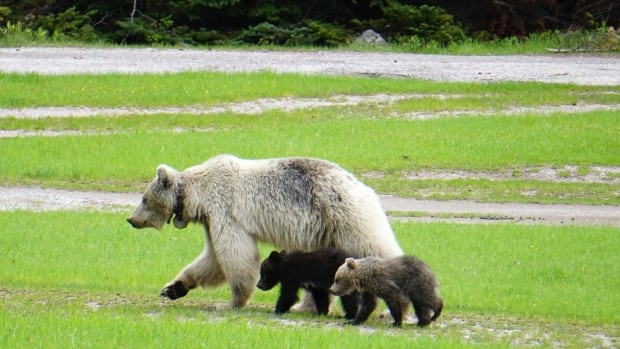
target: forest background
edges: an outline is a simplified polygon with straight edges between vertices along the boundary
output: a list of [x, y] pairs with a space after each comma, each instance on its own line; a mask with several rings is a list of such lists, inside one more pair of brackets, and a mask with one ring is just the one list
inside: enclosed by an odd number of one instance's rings
[[26, 33], [31, 39], [52, 42], [72, 41], [120, 44], [173, 45], [260, 45], [335, 47], [349, 45], [364, 30], [373, 29], [389, 43], [407, 48], [430, 45], [444, 46], [470, 40], [485, 42], [509, 38], [519, 41], [534, 35], [566, 35], [571, 32], [597, 33], [606, 38], [598, 49], [618, 50], [618, 26], [620, 19], [620, 4], [614, 0], [422, 0], [303, 0], [179, 0], [169, 1], [147, 0], [109, 0], [75, 1], [51, 0], [2, 0], [0, 4], [0, 37]]

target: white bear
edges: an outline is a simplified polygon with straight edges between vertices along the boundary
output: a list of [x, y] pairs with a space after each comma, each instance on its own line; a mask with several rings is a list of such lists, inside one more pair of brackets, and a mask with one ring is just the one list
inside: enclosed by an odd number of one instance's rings
[[174, 226], [181, 229], [191, 221], [204, 225], [206, 237], [206, 249], [192, 262], [182, 269], [174, 279], [163, 288], [160, 294], [170, 299], [175, 299], [186, 295], [192, 288], [217, 286], [228, 280], [232, 293], [231, 307], [238, 308], [245, 306], [258, 280], [260, 261], [257, 241], [273, 244], [278, 249], [310, 251], [326, 247], [338, 247], [356, 256], [378, 256], [387, 258], [402, 255], [402, 250], [396, 240], [376, 193], [336, 164], [324, 160], [301, 157], [247, 160], [230, 155], [220, 155], [180, 172], [166, 165], [159, 165], [156, 177], [149, 185], [140, 204], [127, 220], [135, 228], [153, 227], [159, 229], [174, 217]]

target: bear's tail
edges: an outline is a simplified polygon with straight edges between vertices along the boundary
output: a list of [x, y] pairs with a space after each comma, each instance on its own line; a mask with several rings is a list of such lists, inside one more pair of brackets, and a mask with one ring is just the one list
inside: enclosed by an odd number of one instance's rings
[[431, 319], [431, 321], [435, 321], [440, 315], [442, 311], [443, 307], [443, 300], [440, 298], [438, 298], [437, 303], [435, 309], [433, 309], [434, 313]]

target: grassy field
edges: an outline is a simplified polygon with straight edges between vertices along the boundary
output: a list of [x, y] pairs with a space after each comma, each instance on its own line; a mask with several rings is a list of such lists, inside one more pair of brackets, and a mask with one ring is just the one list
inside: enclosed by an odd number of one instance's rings
[[[301, 155], [330, 159], [342, 165], [380, 192], [411, 197], [506, 202], [580, 203], [620, 205], [618, 174], [613, 171], [595, 183], [584, 179], [599, 167], [615, 169], [620, 166], [620, 124], [618, 111], [541, 112], [546, 107], [617, 104], [620, 87], [589, 87], [527, 83], [439, 83], [400, 79], [261, 74], [186, 73], [155, 75], [86, 75], [52, 76], [0, 74], [0, 108], [62, 107], [163, 108], [160, 114], [82, 117], [0, 118], [0, 131], [32, 131], [34, 136], [0, 138], [0, 185], [30, 185], [87, 190], [142, 191], [161, 162], [183, 169], [222, 152], [252, 158]], [[0, 347], [217, 347], [374, 348], [425, 347], [450, 348], [485, 347], [614, 348], [620, 346], [620, 293], [620, 230], [616, 227], [537, 226], [509, 224], [480, 225], [392, 223], [398, 239], [407, 253], [419, 256], [433, 267], [441, 284], [446, 307], [438, 322], [422, 330], [411, 324], [396, 330], [378, 311], [363, 327], [344, 326], [339, 307], [328, 318], [302, 314], [272, 315], [278, 291], [255, 292], [249, 307], [239, 311], [222, 310], [230, 298], [228, 287], [195, 291], [175, 302], [158, 298], [159, 289], [201, 251], [205, 241], [200, 227], [193, 226], [185, 230], [132, 230], [124, 220], [130, 212], [33, 212], [15, 211], [0, 214]], [[165, 108], [186, 107], [202, 109], [266, 98], [286, 99], [317, 98], [339, 101], [342, 95], [376, 95], [381, 94], [406, 96], [392, 104], [377, 102], [286, 111], [276, 109], [250, 113], [217, 112], [209, 114], [165, 112]], [[407, 175], [420, 171], [510, 174], [505, 178], [415, 179]], [[577, 167], [577, 181], [524, 179], [522, 172], [553, 169], [568, 178], [567, 166]], [[511, 113], [515, 108], [529, 108], [527, 112]], [[264, 257], [272, 247], [260, 246]], [[44, 135], [49, 131], [59, 132], [54, 138]], [[448, 115], [420, 119], [419, 115]]]
[[[275, 347], [405, 347], [497, 347], [532, 344], [535, 340], [544, 347], [596, 347], [608, 341], [618, 341], [618, 320], [620, 257], [620, 236], [617, 228], [552, 226], [427, 224], [394, 223], [397, 238], [407, 253], [417, 255], [432, 266], [438, 277], [446, 307], [438, 322], [423, 330], [406, 323], [403, 329], [392, 329], [390, 319], [381, 318], [379, 311], [361, 328], [343, 327], [340, 307], [334, 307], [335, 315], [324, 317], [302, 314], [275, 315], [271, 313], [277, 297], [277, 290], [256, 292], [248, 308], [240, 311], [219, 310], [230, 298], [228, 288], [197, 290], [177, 301], [164, 301], [157, 296], [158, 290], [202, 249], [204, 238], [200, 227], [193, 226], [184, 232], [168, 227], [161, 231], [131, 229], [124, 220], [128, 213], [68, 212], [36, 213], [16, 211], [0, 213], [0, 254], [0, 325], [4, 334], [0, 340], [1, 347], [145, 347], [167, 345], [190, 347], [241, 345], [252, 349], [270, 343]], [[272, 247], [261, 245], [261, 254], [265, 258]]]
[[[602, 182], [579, 181], [562, 184], [519, 178], [525, 168], [578, 166], [583, 177], [595, 166], [616, 167], [620, 162], [620, 128], [617, 111], [604, 111], [540, 114], [535, 108], [585, 104], [616, 105], [620, 87], [588, 87], [531, 83], [440, 83], [401, 79], [312, 76], [261, 72], [249, 74], [187, 73], [156, 75], [87, 75], [51, 76], [0, 74], [0, 107], [11, 108], [54, 106], [123, 107], [217, 107], [227, 103], [252, 101], [258, 98], [337, 98], [343, 95], [370, 95], [384, 93], [406, 96], [396, 103], [370, 103], [353, 106], [336, 106], [289, 111], [269, 110], [253, 114], [223, 112], [201, 115], [170, 112], [153, 115], [139, 115], [26, 119], [10, 117], [0, 118], [0, 130], [75, 132], [79, 134], [57, 137], [1, 138], [3, 161], [0, 165], [0, 184], [36, 184], [67, 188], [124, 191], [141, 191], [160, 162], [179, 168], [189, 167], [219, 153], [230, 153], [250, 158], [301, 155], [331, 159], [359, 176], [378, 171], [382, 176], [372, 176], [365, 180], [380, 192], [420, 198], [518, 202], [620, 204], [620, 186], [613, 174]], [[444, 180], [412, 180], [405, 178], [407, 173], [420, 170], [492, 172], [501, 171], [515, 173], [514, 177], [499, 181], [480, 179]], [[415, 117], [418, 113], [429, 114], [468, 112], [464, 116], [421, 119]], [[528, 112], [515, 115], [505, 112], [511, 108], [534, 108]]]
[[[365, 77], [282, 74], [270, 72], [244, 73], [189, 72], [185, 73], [151, 74], [108, 74], [102, 75], [80, 74], [53, 76], [43, 76], [35, 74], [18, 74], [0, 73], [0, 83], [4, 87], [1, 92], [0, 107], [10, 108], [44, 106], [144, 106], [148, 107], [189, 105], [198, 104], [206, 105], [218, 103], [251, 100], [259, 98], [296, 97], [326, 97], [342, 94], [356, 94], [365, 95], [377, 93], [397, 94], [412, 93], [430, 95], [428, 99], [417, 98], [401, 104], [403, 108], [410, 109], [413, 103], [418, 110], [434, 110], [454, 107], [480, 109], [505, 105], [512, 106], [585, 102], [616, 103], [620, 87], [611, 85], [606, 87], [516, 82], [509, 82], [482, 84], [474, 83], [451, 83], [404, 79]], [[432, 94], [455, 95], [459, 98], [436, 99]]]

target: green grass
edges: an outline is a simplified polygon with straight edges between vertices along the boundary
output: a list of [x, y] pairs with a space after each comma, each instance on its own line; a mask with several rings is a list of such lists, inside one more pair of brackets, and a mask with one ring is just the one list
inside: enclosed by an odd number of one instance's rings
[[[587, 87], [567, 85], [511, 82], [487, 84], [459, 83], [440, 83], [416, 80], [359, 77], [310, 76], [264, 72], [233, 74], [201, 72], [197, 73], [127, 75], [120, 74], [51, 76], [0, 74], [0, 106], [12, 108], [46, 106], [134, 107], [217, 106], [238, 101], [251, 101], [261, 98], [331, 97], [335, 95], [408, 94], [412, 97], [392, 104], [366, 103], [356, 106], [315, 108], [291, 111], [266, 111], [256, 115], [225, 113], [204, 115], [174, 114], [25, 119], [0, 117], [0, 130], [70, 130], [95, 134], [83, 136], [0, 138], [0, 182], [4, 185], [40, 185], [67, 188], [124, 191], [141, 191], [158, 164], [167, 163], [180, 169], [199, 163], [216, 154], [229, 153], [251, 158], [301, 155], [330, 159], [359, 176], [371, 171], [381, 172], [383, 177], [363, 179], [380, 192], [420, 198], [513, 202], [620, 204], [620, 186], [611, 178], [605, 183], [561, 183], [513, 179], [496, 181], [480, 179], [448, 180], [413, 180], [403, 178], [407, 171], [426, 169], [437, 171], [463, 170], [485, 172], [510, 170], [516, 173], [527, 167], [578, 165], [582, 176], [591, 171], [591, 166], [619, 166], [620, 130], [617, 111], [543, 115], [533, 111], [521, 116], [502, 116], [503, 110], [516, 107], [532, 107], [580, 104], [616, 104], [620, 87]], [[475, 115], [416, 120], [416, 113], [430, 114], [466, 111]]]
[[457, 179], [444, 180], [440, 179], [414, 180], [403, 179], [396, 175], [377, 179], [373, 178], [365, 178], [365, 182], [381, 193], [396, 193], [401, 196], [420, 199], [439, 200], [471, 200], [479, 202], [490, 202], [537, 203], [545, 204], [564, 203], [568, 204], [575, 203], [598, 205], [604, 204], [611, 205], [620, 205], [618, 194], [618, 184], [550, 182], [526, 180]]
[[[414, 120], [396, 116], [388, 117], [370, 110], [342, 108], [321, 109], [288, 112], [271, 111], [258, 116], [228, 114], [208, 116], [175, 115], [87, 118], [17, 121], [15, 126], [38, 128], [47, 125], [54, 129], [100, 130], [111, 133], [82, 136], [9, 138], [0, 139], [0, 151], [4, 160], [0, 165], [0, 182], [7, 184], [38, 184], [63, 187], [142, 191], [145, 182], [151, 179], [158, 164], [166, 163], [180, 169], [199, 163], [216, 154], [229, 153], [251, 158], [303, 155], [329, 159], [360, 176], [369, 171], [384, 172], [383, 178], [364, 179], [381, 193], [394, 193], [405, 196], [488, 201], [609, 203], [620, 204], [619, 185], [612, 183], [562, 183], [515, 180], [492, 181], [481, 179], [449, 180], [408, 180], [402, 178], [404, 172], [418, 169], [490, 171], [531, 166], [563, 166], [569, 164], [588, 168], [592, 165], [617, 166], [620, 162], [620, 156], [614, 149], [620, 149], [620, 129], [617, 112], [597, 112], [570, 114], [507, 116], [476, 116]], [[170, 128], [182, 128], [187, 132], [173, 133]], [[196, 128], [212, 130], [207, 132], [191, 131]]]
[[[410, 90], [420, 90], [425, 86], [430, 86], [434, 84], [407, 80], [399, 80], [325, 76], [305, 76], [297, 74], [277, 74], [272, 72], [240, 73], [194, 72], [190, 73], [129, 75], [123, 74], [52, 76], [42, 76], [34, 74], [0, 74], [0, 84], [4, 85], [0, 105], [7, 107], [74, 105], [99, 106], [154, 106], [208, 104], [254, 99], [265, 97], [283, 97], [287, 96], [306, 97], [329, 96], [335, 94], [341, 94], [385, 92], [398, 93]], [[435, 89], [439, 89], [439, 84], [435, 84]]]
[[[164, 302], [157, 297], [158, 290], [201, 251], [204, 245], [203, 231], [197, 225], [180, 232], [168, 226], [163, 231], [131, 229], [124, 220], [128, 213], [66, 212], [35, 213], [17, 211], [0, 213], [0, 323], [2, 347], [77, 347], [222, 346], [264, 347], [266, 343], [276, 347], [413, 347], [502, 347], [527, 343], [531, 335], [544, 347], [595, 347], [594, 334], [618, 337], [620, 272], [620, 230], [611, 227], [531, 226], [509, 224], [477, 225], [393, 223], [394, 229], [404, 250], [425, 260], [436, 272], [446, 306], [438, 322], [423, 331], [408, 323], [401, 331], [391, 328], [389, 319], [381, 319], [377, 311], [364, 328], [342, 327], [341, 316], [319, 317], [308, 314], [289, 314], [279, 317], [271, 313], [277, 297], [277, 290], [255, 293], [248, 308], [238, 311], [215, 309], [230, 299], [228, 287], [194, 291], [181, 300]], [[261, 253], [264, 258], [272, 247], [261, 245]]]
[[[0, 73], [0, 85], [4, 86], [0, 94], [0, 107], [11, 108], [47, 106], [81, 106], [104, 107], [124, 106], [143, 107], [194, 105], [210, 105], [216, 103], [251, 100], [269, 97], [323, 97], [341, 94], [359, 94], [363, 95], [381, 93], [395, 94], [408, 93], [437, 94], [457, 94], [473, 95], [473, 105], [500, 98], [518, 105], [529, 105], [535, 103], [573, 103], [592, 97], [612, 101], [617, 98], [609, 92], [620, 93], [620, 87], [599, 87], [533, 83], [507, 82], [488, 84], [435, 82], [409, 79], [396, 79], [365, 77], [288, 74], [278, 74], [271, 72], [244, 73], [187, 72], [186, 73], [152, 74], [110, 74], [100, 75], [78, 74], [55, 76], [43, 76], [35, 74], [20, 74]], [[445, 101], [436, 101], [434, 105], [445, 105]]]

